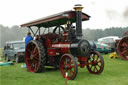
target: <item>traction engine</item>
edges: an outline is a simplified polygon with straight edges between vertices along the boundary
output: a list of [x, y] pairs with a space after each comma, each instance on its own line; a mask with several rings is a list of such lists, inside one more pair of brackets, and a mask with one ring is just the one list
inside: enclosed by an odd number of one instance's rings
[[117, 54], [121, 56], [120, 57], [124, 60], [128, 60], [128, 30], [126, 33], [125, 31], [123, 38], [119, 40], [116, 40], [116, 46], [115, 46]]
[[[25, 55], [25, 62], [27, 66], [28, 71], [31, 72], [35, 72], [35, 73], [43, 71], [44, 67], [47, 66], [53, 66], [57, 68], [59, 67], [62, 74], [64, 78], [66, 77], [66, 73], [68, 73], [68, 74], [67, 78], [70, 80], [76, 79], [75, 78], [78, 72], [78, 65], [80, 68], [84, 68], [86, 66], [89, 72], [95, 74], [99, 74], [103, 71], [104, 67], [104, 61], [100, 53], [98, 52], [93, 48], [92, 47], [88, 41], [84, 39], [82, 39], [82, 21], [90, 20], [89, 19], [90, 16], [82, 12], [81, 12], [83, 7], [80, 5], [75, 5], [74, 9], [76, 10], [74, 11], [67, 11], [63, 12], [50, 16], [37, 20], [21, 25], [21, 27], [28, 27], [36, 38], [35, 39], [35, 40], [30, 41], [26, 48]], [[32, 26], [34, 26], [38, 27], [36, 32], [34, 33], [33, 29], [32, 31]], [[43, 34], [41, 34], [41, 29], [44, 29]], [[51, 33], [49, 29], [52, 27], [53, 29]], [[45, 31], [47, 28], [49, 32], [45, 33]], [[76, 23], [76, 27], [73, 26], [73, 23]]]

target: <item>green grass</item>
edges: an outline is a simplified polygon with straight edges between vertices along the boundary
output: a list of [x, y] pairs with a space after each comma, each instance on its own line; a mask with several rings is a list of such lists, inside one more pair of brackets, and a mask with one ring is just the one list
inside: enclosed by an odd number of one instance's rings
[[[68, 84], [66, 85], [128, 85], [128, 61], [126, 61], [119, 59], [110, 59], [109, 60], [108, 55], [103, 55], [105, 63], [105, 67], [103, 72], [99, 75], [90, 74], [86, 68], [79, 68], [78, 73], [78, 74], [75, 80], [68, 80]], [[34, 73], [28, 72], [26, 68], [21, 68], [21, 65], [23, 65], [23, 63], [17, 64], [15, 63], [14, 65], [10, 66], [0, 66], [0, 85], [65, 85], [65, 81], [61, 74], [59, 70], [45, 70], [44, 72], [40, 73]]]

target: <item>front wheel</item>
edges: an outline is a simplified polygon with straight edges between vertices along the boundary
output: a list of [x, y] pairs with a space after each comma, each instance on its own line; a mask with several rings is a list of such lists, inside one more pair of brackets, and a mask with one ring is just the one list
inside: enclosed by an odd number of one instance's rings
[[66, 78], [66, 72], [68, 74], [67, 77], [69, 80], [74, 80], [78, 72], [78, 67], [75, 59], [74, 56], [73, 56], [70, 54], [64, 54], [61, 59], [60, 62], [60, 70], [64, 78]]
[[104, 62], [103, 58], [99, 52], [97, 51], [93, 51], [92, 53], [91, 51], [90, 58], [88, 60], [89, 65], [87, 65], [87, 68], [89, 72], [95, 74], [99, 74], [103, 71], [104, 67]]

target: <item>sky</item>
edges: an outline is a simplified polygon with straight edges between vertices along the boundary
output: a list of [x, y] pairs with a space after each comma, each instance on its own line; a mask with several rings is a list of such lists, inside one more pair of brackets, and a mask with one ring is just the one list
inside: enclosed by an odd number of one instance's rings
[[92, 17], [89, 19], [91, 20], [83, 22], [83, 28], [88, 28], [95, 29], [100, 28], [102, 29], [112, 27], [124, 27], [128, 26], [128, 0], [0, 0], [0, 24], [11, 27], [14, 25], [20, 25], [30, 21], [38, 19], [44, 17], [61, 12], [68, 10], [73, 10], [74, 5], [77, 4], [82, 4], [83, 8], [84, 6], [83, 12], [84, 12]]

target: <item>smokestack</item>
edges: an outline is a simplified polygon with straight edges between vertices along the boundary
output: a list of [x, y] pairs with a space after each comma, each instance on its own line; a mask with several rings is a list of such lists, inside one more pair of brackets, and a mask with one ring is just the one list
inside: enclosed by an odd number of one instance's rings
[[74, 8], [76, 12], [76, 35], [78, 39], [81, 39], [82, 37], [82, 10], [83, 8], [81, 4], [77, 4], [77, 6], [76, 4]]

